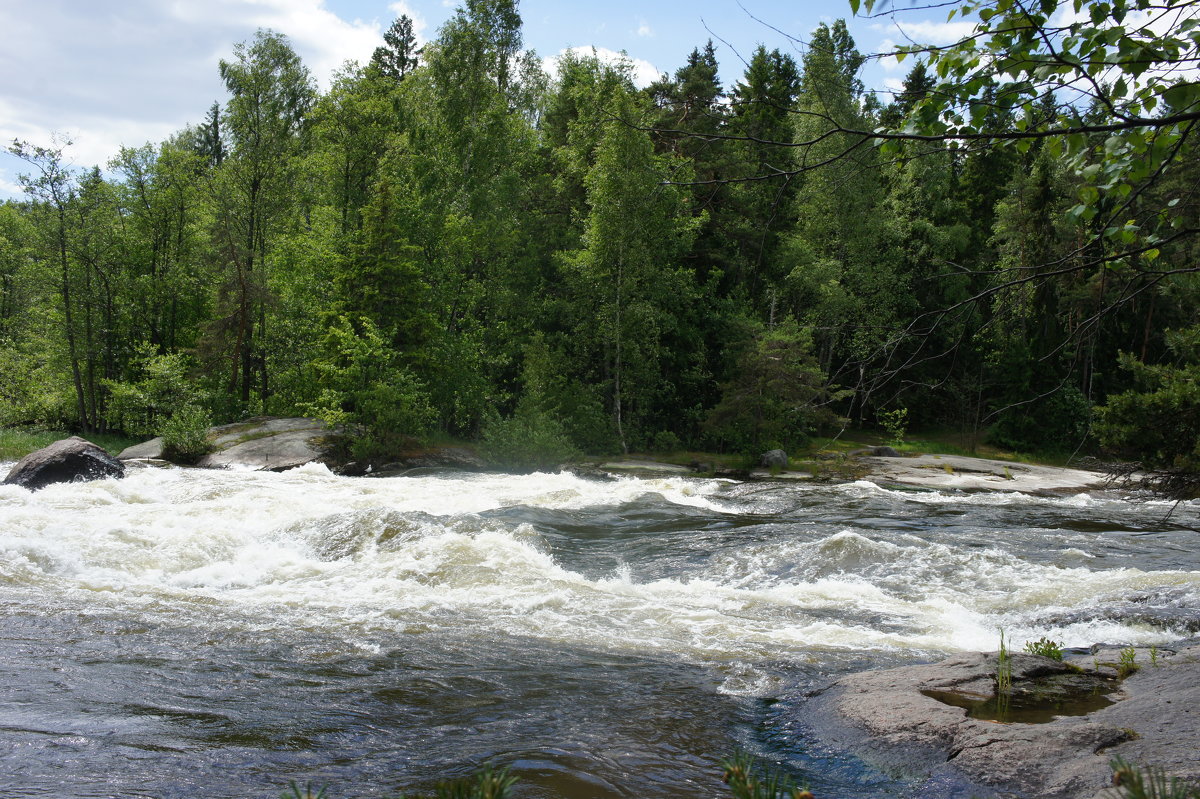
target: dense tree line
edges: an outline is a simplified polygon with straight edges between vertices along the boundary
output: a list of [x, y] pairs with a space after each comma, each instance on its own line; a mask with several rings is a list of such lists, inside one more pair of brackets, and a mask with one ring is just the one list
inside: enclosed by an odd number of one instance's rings
[[[864, 58], [841, 20], [813, 31], [802, 58], [760, 46], [732, 86], [721, 85], [713, 43], [697, 47], [682, 67], [639, 91], [629, 65], [568, 52], [551, 79], [524, 49], [516, 0], [467, 0], [432, 42], [418, 49], [408, 18], [397, 19], [367, 65], [346, 64], [322, 94], [284, 36], [261, 30], [218, 67], [229, 96], [200, 123], [157, 145], [122, 149], [104, 171], [70, 172], [62, 146], [12, 145], [29, 164], [25, 198], [0, 207], [0, 424], [63, 424], [82, 431], [121, 429], [137, 435], [260, 414], [314, 414], [351, 431], [356, 455], [381, 458], [430, 432], [482, 439], [499, 452], [700, 448], [746, 451], [799, 444], [823, 427], [877, 424], [879, 414], [906, 408], [910, 425], [958, 429], [970, 445], [983, 439], [1022, 450], [1088, 451], [1097, 443], [1163, 465], [1198, 465], [1197, 182], [1195, 82], [1166, 68], [1195, 61], [1193, 16], [1177, 17], [1153, 50], [1126, 51], [1111, 31], [1141, 3], [1074, 4], [1082, 23], [1050, 32], [1056, 2], [961, 4], [982, 26], [958, 48], [917, 49], [902, 91], [885, 104], [860, 81]], [[1109, 47], [1103, 74], [1063, 58], [1076, 72], [1036, 60], [1068, 35], [1081, 39], [1099, 30], [1091, 47]], [[1023, 65], [989, 72], [966, 57], [993, 27]], [[1067, 97], [1077, 72], [1097, 91]], [[1045, 34], [1044, 42], [1013, 40], [1021, 25]]]

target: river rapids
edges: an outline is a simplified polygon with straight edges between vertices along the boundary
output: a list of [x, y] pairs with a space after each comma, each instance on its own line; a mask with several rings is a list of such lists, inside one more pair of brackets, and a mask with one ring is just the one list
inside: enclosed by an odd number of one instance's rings
[[736, 750], [754, 753], [830, 799], [909, 796], [907, 784], [826, 746], [804, 720], [804, 697], [844, 673], [996, 648], [1000, 630], [1015, 644], [1047, 636], [1075, 648], [1100, 643], [1169, 647], [1200, 632], [1200, 505], [1139, 501], [1102, 493], [1048, 498], [1017, 494], [897, 491], [864, 482], [822, 486], [788, 482], [741, 483], [691, 478], [588, 480], [569, 474], [344, 478], [312, 465], [282, 473], [142, 468], [122, 480], [52, 486], [38, 492], [0, 486], [0, 797], [278, 797], [291, 783], [328, 786], [328, 799], [426, 794], [442, 779], [464, 776], [488, 763], [512, 767], [518, 797], [727, 797], [719, 763]]

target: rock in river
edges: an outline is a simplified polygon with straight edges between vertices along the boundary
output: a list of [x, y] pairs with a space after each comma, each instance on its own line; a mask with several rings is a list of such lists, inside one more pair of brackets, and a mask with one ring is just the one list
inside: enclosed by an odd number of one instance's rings
[[27, 455], [15, 465], [4, 480], [4, 484], [16, 484], [32, 490], [37, 490], [53, 483], [96, 480], [111, 477], [123, 477], [125, 473], [124, 465], [101, 448], [77, 435], [59, 441]]

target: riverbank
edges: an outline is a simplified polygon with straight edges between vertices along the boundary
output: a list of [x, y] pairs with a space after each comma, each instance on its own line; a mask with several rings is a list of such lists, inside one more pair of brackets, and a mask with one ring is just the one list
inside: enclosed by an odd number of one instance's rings
[[[1108, 476], [1101, 472], [1042, 463], [1034, 463], [990, 457], [939, 451], [936, 441], [922, 441], [924, 452], [897, 452], [893, 458], [876, 454], [889, 448], [870, 445], [878, 442], [866, 434], [857, 439], [826, 443], [794, 457], [786, 469], [749, 468], [738, 458], [707, 453], [640, 454], [618, 458], [589, 457], [569, 466], [576, 471], [615, 475], [694, 475], [756, 480], [770, 479], [833, 482], [865, 480], [884, 486], [955, 491], [1013, 491], [1025, 493], [1070, 493], [1107, 488]], [[441, 468], [489, 471], [486, 461], [467, 443], [418, 447], [387, 463], [349, 463], [330, 454], [333, 439], [324, 424], [315, 419], [262, 417], [209, 429], [213, 450], [197, 464], [207, 468], [238, 467], [279, 471], [319, 461], [342, 475], [404, 474], [414, 469]], [[0, 432], [0, 460], [15, 460], [69, 434], [50, 431], [29, 432], [10, 430]], [[105, 435], [89, 439], [126, 461], [154, 461], [163, 458], [161, 438], [139, 443], [120, 436]]]

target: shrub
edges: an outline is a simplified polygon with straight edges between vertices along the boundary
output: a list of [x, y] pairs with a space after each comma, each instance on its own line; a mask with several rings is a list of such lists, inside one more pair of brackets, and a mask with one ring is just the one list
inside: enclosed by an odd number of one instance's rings
[[522, 401], [513, 415], [508, 420], [493, 416], [485, 426], [482, 443], [482, 453], [489, 462], [498, 467], [523, 472], [537, 471], [556, 467], [576, 456], [578, 452], [571, 443], [561, 422], [551, 414], [536, 407], [531, 403]]
[[878, 411], [877, 417], [881, 425], [889, 434], [891, 442], [898, 446], [903, 445], [906, 433], [908, 409], [904, 407], [888, 411]]
[[684, 448], [682, 442], [676, 434], [670, 431], [661, 431], [654, 436], [651, 446], [652, 451], [658, 453], [668, 453], [677, 452]]
[[211, 450], [211, 443], [208, 438], [208, 430], [211, 425], [211, 419], [207, 411], [195, 405], [186, 405], [178, 409], [163, 423], [158, 432], [163, 437], [163, 454], [169, 460], [186, 463], [195, 463]]
[[1036, 641], [1026, 641], [1024, 649], [1027, 653], [1044, 656], [1059, 661], [1063, 661], [1063, 652], [1061, 642], [1056, 642], [1046, 637], [1042, 637]]
[[840, 421], [828, 406], [852, 393], [832, 387], [813, 354], [811, 331], [800, 327], [791, 319], [761, 332], [739, 359], [733, 380], [724, 385], [721, 400], [710, 412], [704, 424], [705, 430], [720, 443], [743, 453], [757, 455], [775, 443], [791, 447], [807, 443], [810, 435], [823, 426]]
[[403, 364], [376, 327], [367, 319], [337, 315], [329, 319], [321, 354], [311, 365], [314, 381], [322, 390], [313, 402], [300, 404], [301, 412], [321, 419], [332, 428], [343, 427], [351, 455], [361, 459], [385, 458], [394, 456], [425, 434], [432, 425], [435, 416], [425, 384]]

